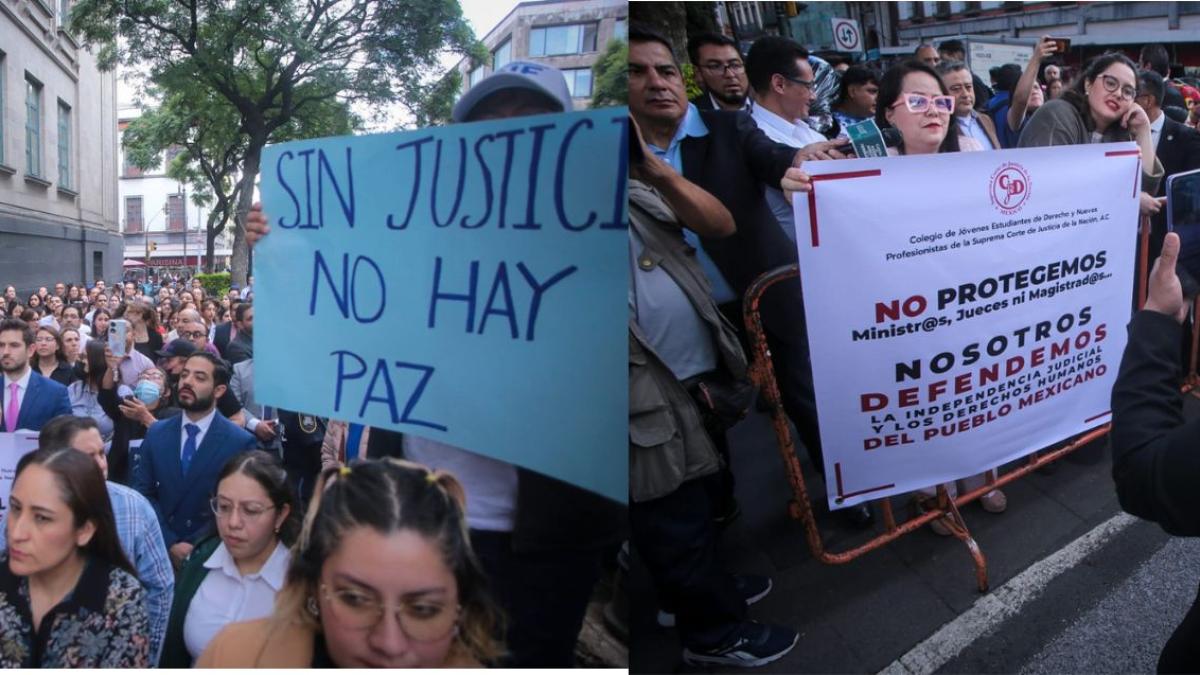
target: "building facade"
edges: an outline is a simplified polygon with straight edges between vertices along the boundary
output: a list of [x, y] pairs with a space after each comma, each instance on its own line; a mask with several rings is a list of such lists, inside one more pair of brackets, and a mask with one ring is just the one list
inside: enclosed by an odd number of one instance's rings
[[[121, 231], [124, 237], [124, 258], [132, 270], [147, 265], [156, 272], [178, 272], [188, 269], [194, 272], [198, 265], [202, 271], [207, 261], [205, 228], [209, 211], [191, 201], [187, 186], [166, 175], [166, 171], [177, 154], [177, 150], [169, 150], [160, 157], [157, 166], [144, 170], [130, 164], [122, 144], [120, 151], [119, 204]], [[118, 129], [122, 133], [130, 122], [141, 115], [141, 110], [132, 102], [132, 92], [122, 85]], [[217, 239], [214, 249], [215, 269], [227, 266], [232, 253], [229, 232], [225, 231]]]
[[90, 284], [99, 279], [114, 281], [121, 278], [123, 243], [117, 227], [117, 101], [115, 73], [99, 71], [95, 57], [71, 34], [65, 19], [71, 0], [1, 0], [0, 5], [0, 284], [11, 284], [24, 294], [57, 282]]
[[599, 58], [611, 39], [627, 39], [628, 4], [620, 0], [546, 0], [520, 3], [481, 39], [491, 54], [491, 63], [476, 63], [464, 58], [456, 67], [464, 79], [463, 93], [498, 68], [514, 60], [532, 61], [545, 64], [561, 70], [566, 78], [576, 110], [585, 109], [590, 105], [593, 85], [592, 66]]
[[959, 36], [979, 36], [1021, 38], [1031, 41], [1043, 35], [1071, 38], [1072, 51], [1066, 60], [1068, 64], [1076, 64], [1108, 49], [1121, 50], [1135, 58], [1142, 45], [1155, 43], [1164, 44], [1174, 62], [1193, 69], [1200, 67], [1200, 43], [1196, 40], [1200, 27], [1200, 3], [1186, 2], [897, 2], [896, 33], [898, 44], [907, 46]]

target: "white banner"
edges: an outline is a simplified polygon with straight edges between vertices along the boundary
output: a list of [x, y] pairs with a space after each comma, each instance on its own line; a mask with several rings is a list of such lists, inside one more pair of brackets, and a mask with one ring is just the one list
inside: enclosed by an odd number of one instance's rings
[[[38, 445], [38, 432], [34, 431], [19, 430], [11, 433], [0, 433], [0, 513], [6, 512], [18, 461], [27, 453], [37, 449]], [[5, 532], [0, 532], [0, 536], [5, 536]]]
[[1124, 346], [1132, 302], [1141, 165], [1135, 144], [1124, 143], [806, 163], [803, 168], [815, 177], [813, 193], [795, 197], [796, 229], [830, 507], [839, 508], [976, 474], [1108, 422], [1110, 393]]

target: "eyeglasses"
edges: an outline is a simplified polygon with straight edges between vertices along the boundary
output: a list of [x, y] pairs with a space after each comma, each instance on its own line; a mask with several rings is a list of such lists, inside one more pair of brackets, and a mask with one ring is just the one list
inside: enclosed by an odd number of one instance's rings
[[376, 627], [383, 618], [385, 609], [394, 612], [402, 630], [407, 637], [418, 642], [434, 642], [445, 638], [455, 629], [462, 605], [453, 605], [433, 600], [422, 600], [401, 603], [399, 607], [389, 608], [374, 594], [351, 588], [331, 588], [323, 582], [319, 588], [328, 604], [330, 612], [338, 623], [352, 630], [364, 630]]
[[780, 76], [789, 81], [811, 90], [816, 82], [811, 80], [807, 81], [792, 76], [784, 75], [781, 72]]
[[728, 71], [733, 74], [739, 74], [743, 72], [745, 67], [743, 62], [739, 60], [735, 60], [724, 63], [716, 62], [708, 62], [701, 65], [701, 68], [711, 73], [720, 75]]
[[902, 94], [902, 100], [890, 107], [895, 108], [903, 103], [911, 113], [924, 113], [929, 109], [931, 102], [936, 112], [944, 114], [949, 114], [953, 112], [955, 105], [955, 101], [953, 97], [949, 96], [937, 96], [931, 97], [919, 94], [911, 93]]
[[1122, 86], [1117, 78], [1109, 75], [1101, 75], [1101, 82], [1105, 90], [1110, 93], [1114, 93], [1120, 90], [1122, 98], [1132, 100], [1136, 98], [1137, 94], [1137, 90], [1133, 87], [1129, 85]]
[[248, 520], [255, 520], [261, 517], [268, 512], [277, 508], [273, 505], [267, 506], [255, 503], [246, 503], [240, 504], [217, 497], [210, 498], [210, 506], [215, 515], [219, 518], [224, 519], [230, 518], [236, 511], [240, 510], [243, 517]]
[[202, 337], [206, 337], [208, 333], [201, 331], [192, 331], [190, 332], [184, 331], [178, 333], [179, 337], [187, 339], [198, 339]]

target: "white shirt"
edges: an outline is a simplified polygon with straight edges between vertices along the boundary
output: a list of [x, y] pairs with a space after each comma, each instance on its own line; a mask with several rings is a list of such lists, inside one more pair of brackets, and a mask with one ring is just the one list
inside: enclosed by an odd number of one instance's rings
[[184, 642], [189, 653], [194, 660], [201, 654], [218, 632], [231, 623], [265, 618], [272, 613], [276, 595], [283, 586], [290, 559], [288, 549], [280, 542], [258, 573], [242, 576], [223, 542], [203, 565], [209, 570], [188, 607], [184, 624]]
[[[28, 387], [32, 372], [32, 368], [27, 368], [24, 375], [16, 382], [18, 386], [17, 397], [18, 411], [20, 410]], [[10, 387], [14, 381], [6, 374], [4, 377], [4, 404], [3, 409], [0, 414], [7, 414], [7, 411], [9, 403]], [[3, 428], [7, 429], [7, 421], [4, 421]]]
[[202, 443], [204, 438], [216, 414], [216, 407], [206, 416], [198, 421], [192, 422], [187, 416], [186, 412], [182, 415], [180, 455], [182, 460], [183, 450], [188, 439], [187, 424], [193, 424], [199, 427], [199, 431], [196, 436], [195, 440], [197, 452]]
[[[753, 108], [751, 115], [758, 126], [772, 141], [793, 147], [800, 148], [810, 144], [829, 140], [814, 130], [803, 119], [791, 122], [769, 110], [761, 104]], [[791, 239], [795, 241], [795, 230], [793, 207], [786, 199], [778, 186], [767, 186], [766, 193], [767, 202], [780, 225]]]
[[1165, 125], [1166, 115], [1160, 110], [1157, 119], [1151, 122], [1150, 127], [1152, 139], [1152, 146], [1157, 148], [1161, 135], [1161, 133]]
[[514, 527], [518, 483], [517, 470], [513, 465], [439, 442], [406, 434], [403, 438], [404, 455], [408, 459], [433, 469], [446, 471], [458, 478], [469, 497], [467, 501], [467, 520], [470, 529], [504, 532], [511, 532]]

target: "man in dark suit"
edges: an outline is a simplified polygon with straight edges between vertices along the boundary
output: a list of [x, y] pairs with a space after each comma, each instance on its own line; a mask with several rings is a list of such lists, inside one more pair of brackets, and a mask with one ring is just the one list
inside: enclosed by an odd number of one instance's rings
[[744, 110], [750, 108], [749, 87], [743, 57], [736, 42], [731, 38], [722, 34], [708, 33], [693, 37], [688, 44], [688, 54], [704, 91], [691, 101], [701, 110]]
[[[737, 327], [741, 325], [741, 299], [753, 281], [767, 270], [797, 262], [796, 247], [779, 225], [766, 200], [764, 186], [779, 186], [784, 173], [798, 160], [843, 158], [835, 149], [836, 141], [819, 142], [797, 149], [775, 143], [763, 134], [748, 115], [719, 111], [703, 111], [686, 105], [681, 78], [662, 74], [678, 71], [670, 50], [654, 38], [640, 40], [631, 33], [631, 55], [637, 42], [642, 61], [630, 61], [630, 69], [648, 74], [630, 89], [630, 111], [652, 149], [664, 150], [663, 159], [677, 168], [683, 176], [720, 200], [735, 218], [737, 233], [723, 239], [692, 241], [702, 248], [701, 263], [713, 284], [714, 298]], [[824, 471], [799, 279], [792, 279], [777, 284], [763, 296], [760, 308], [784, 405], [818, 471]], [[850, 522], [865, 525], [871, 519], [865, 507], [843, 510]]]
[[179, 385], [179, 402], [184, 414], [154, 423], [147, 431], [142, 445], [134, 454], [131, 486], [146, 496], [154, 507], [172, 560], [178, 566], [190, 553], [196, 541], [210, 533], [213, 520], [209, 500], [216, 486], [217, 475], [230, 458], [257, 445], [254, 437], [221, 415], [216, 409], [216, 401], [227, 389], [230, 379], [229, 367], [212, 355], [202, 352], [191, 355], [185, 362]]
[[232, 364], [237, 364], [243, 361], [253, 358], [253, 343], [252, 339], [254, 310], [252, 304], [248, 302], [239, 303], [234, 312], [234, 324], [237, 330], [237, 336], [229, 341], [227, 348], [221, 354]]
[[3, 415], [3, 430], [10, 432], [20, 429], [39, 431], [46, 422], [57, 416], [71, 413], [71, 407], [66, 387], [35, 372], [28, 364], [34, 352], [35, 330], [20, 319], [7, 319], [0, 323], [0, 368], [4, 373], [4, 386], [0, 396], [0, 409]]
[[[1200, 132], [1175, 121], [1165, 115], [1162, 108], [1165, 95], [1165, 82], [1159, 74], [1150, 70], [1143, 70], [1138, 74], [1139, 90], [1136, 102], [1144, 108], [1151, 123], [1151, 131], [1155, 144], [1156, 155], [1164, 167], [1165, 175], [1153, 197], [1165, 198], [1168, 176], [1200, 168]], [[1149, 260], [1153, 261], [1159, 254], [1166, 231], [1165, 211], [1151, 204], [1143, 204], [1153, 212], [1149, 250]], [[1147, 201], [1143, 195], [1143, 202]]]

